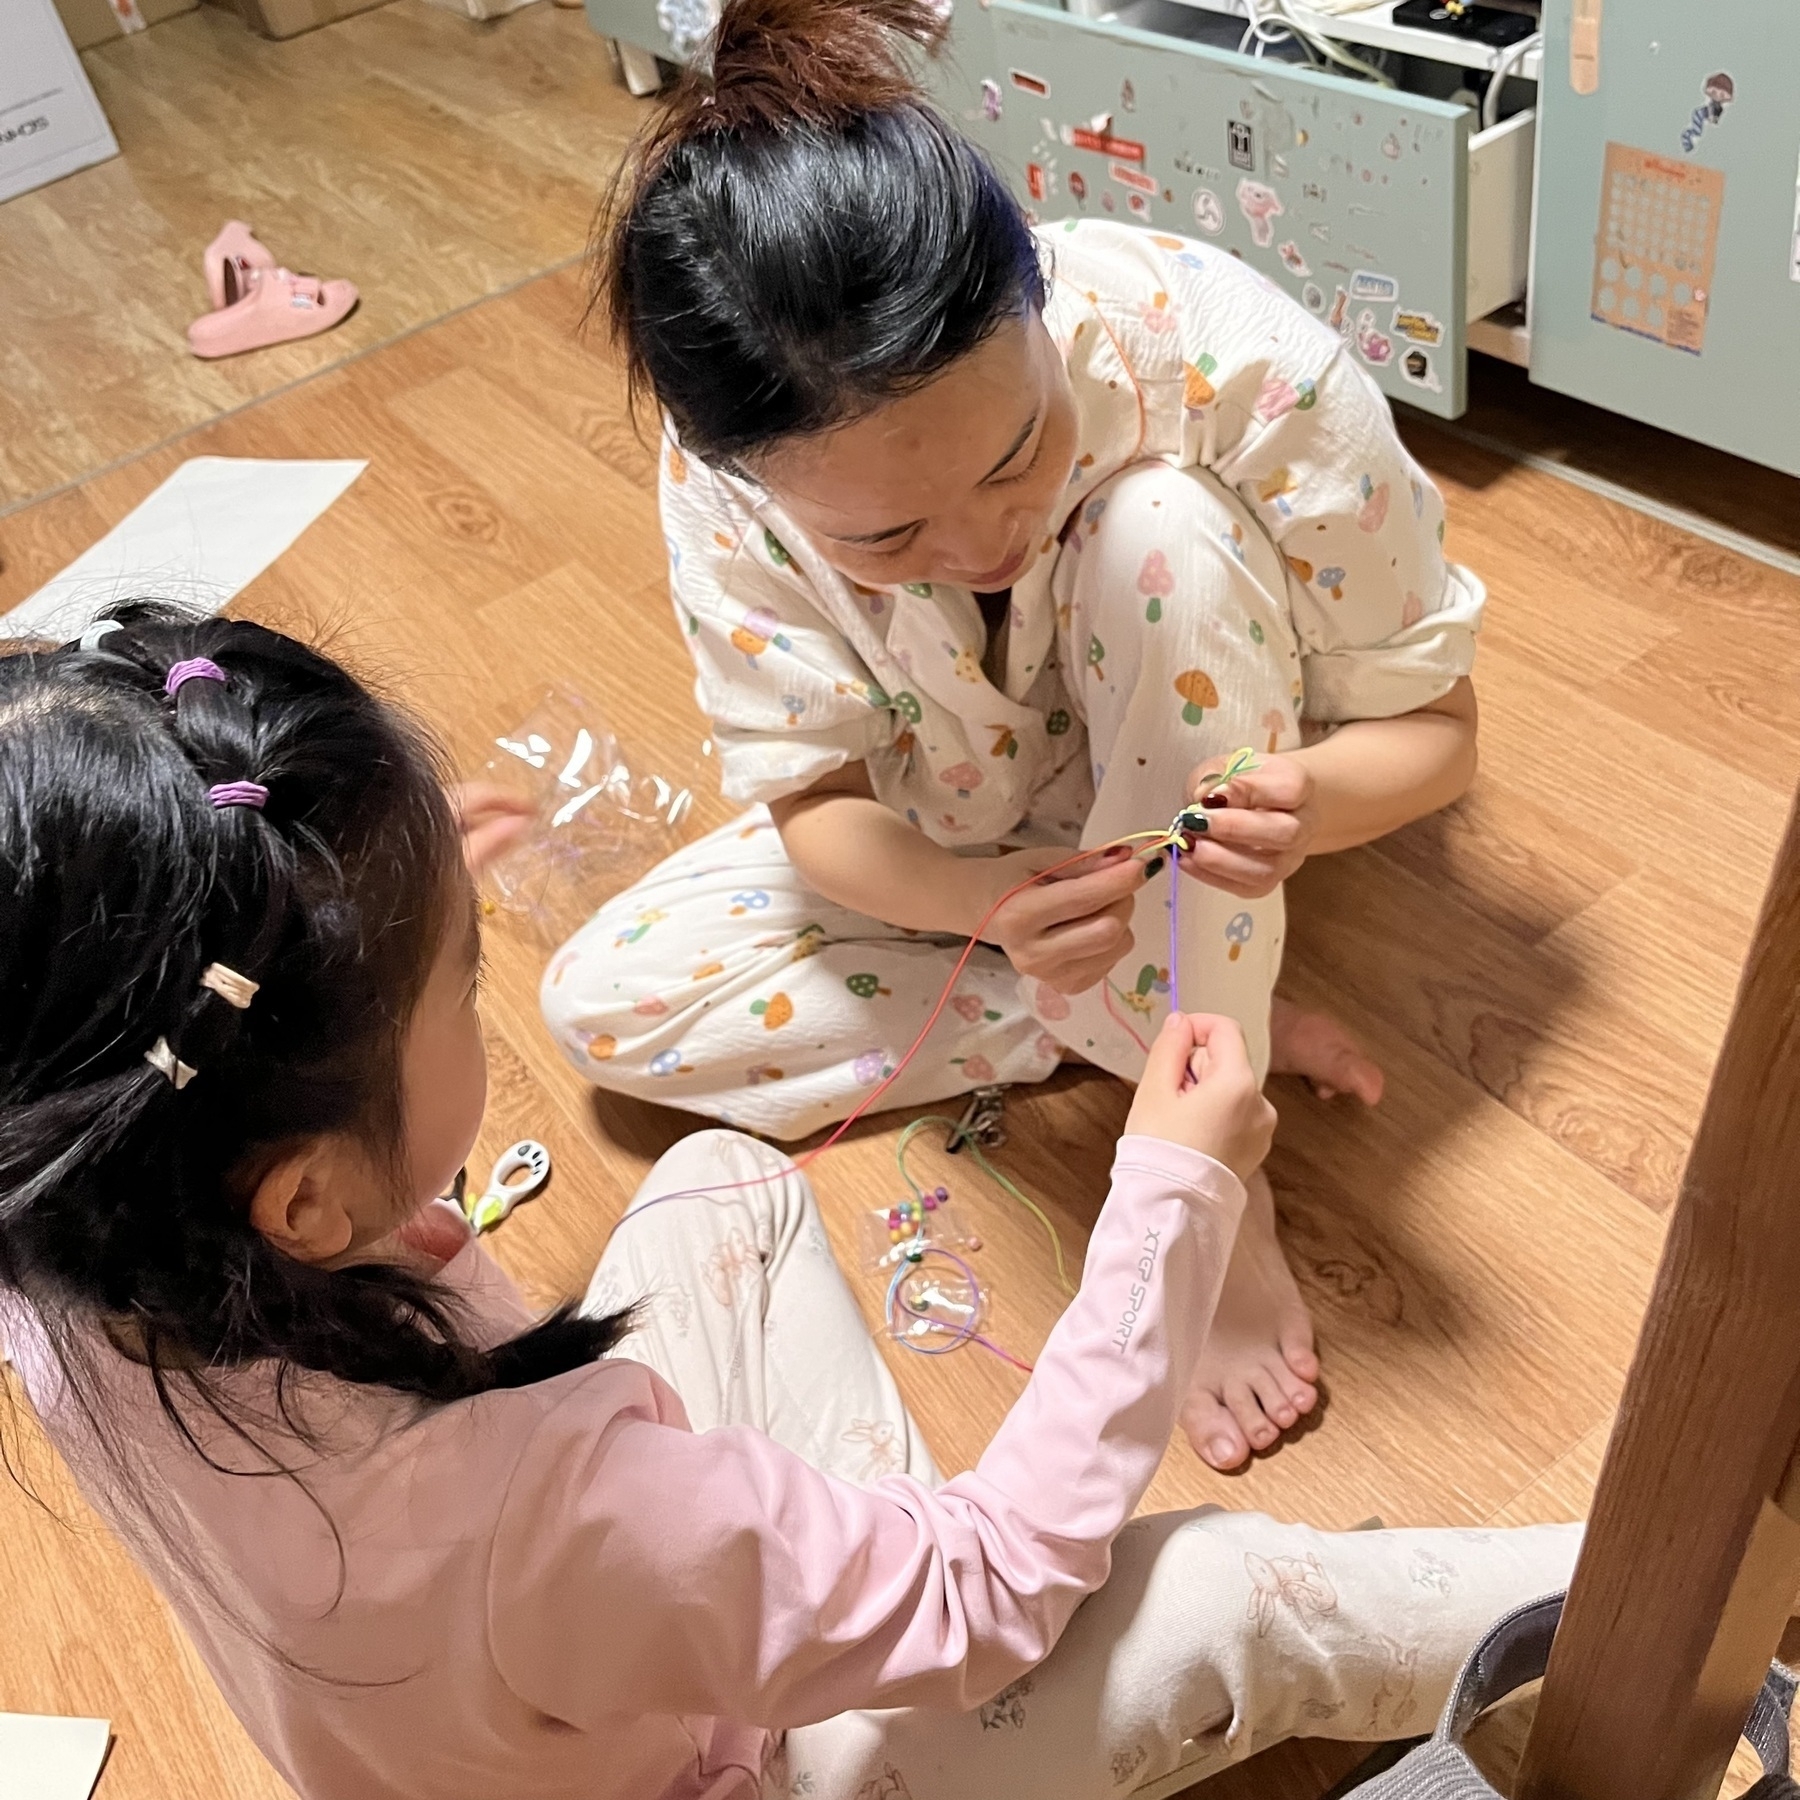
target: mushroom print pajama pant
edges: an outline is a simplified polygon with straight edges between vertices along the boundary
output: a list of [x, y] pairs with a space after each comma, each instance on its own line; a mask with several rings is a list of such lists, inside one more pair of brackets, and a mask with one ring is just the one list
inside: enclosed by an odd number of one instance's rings
[[[911, 1709], [853, 1712], [790, 1731], [764, 1777], [764, 1800], [1088, 1800], [1171, 1794], [1293, 1734], [1375, 1740], [1429, 1731], [1473, 1643], [1506, 1609], [1566, 1585], [1581, 1535], [1575, 1524], [1492, 1531], [1418, 1530], [1331, 1532], [1207, 1508], [1139, 1517], [1116, 1539], [1110, 1580], [1080, 1606], [1050, 1657], [969, 1714]], [[680, 1393], [695, 1432], [729, 1424], [756, 1427], [827, 1472], [863, 1486], [896, 1471], [935, 1485], [933, 1461], [833, 1259], [809, 1184], [774, 1147], [722, 1130], [688, 1136], [659, 1162], [632, 1205], [681, 1194], [622, 1222], [592, 1280], [586, 1305], [598, 1311], [646, 1298], [645, 1324], [614, 1353], [648, 1363]]]
[[[963, 942], [906, 932], [835, 905], [810, 890], [791, 865], [764, 807], [683, 849], [606, 905], [550, 960], [541, 988], [543, 1011], [565, 1054], [595, 1083], [780, 1139], [795, 1138], [844, 1117], [895, 1068], [943, 993]], [[1091, 495], [1058, 546], [1051, 584], [1071, 706], [1085, 722], [1095, 797], [1079, 837], [1082, 848], [1168, 825], [1183, 805], [1194, 765], [1244, 746], [1268, 753], [1299, 745], [1300, 656], [1279, 553], [1242, 501], [1207, 470], [1134, 464]], [[882, 1104], [899, 1108], [929, 1103], [987, 1084], [1042, 1081], [1069, 1049], [1133, 1082], [1169, 1003], [1172, 875], [1166, 865], [1138, 894], [1132, 950], [1097, 988], [1073, 997], [1016, 975], [1000, 950], [978, 946], [951, 992], [944, 1016]], [[1259, 1072], [1267, 1072], [1269, 1000], [1280, 963], [1284, 916], [1281, 893], [1246, 902], [1183, 876], [1178, 901], [1178, 993], [1183, 1008], [1227, 1013], [1241, 1022]]]

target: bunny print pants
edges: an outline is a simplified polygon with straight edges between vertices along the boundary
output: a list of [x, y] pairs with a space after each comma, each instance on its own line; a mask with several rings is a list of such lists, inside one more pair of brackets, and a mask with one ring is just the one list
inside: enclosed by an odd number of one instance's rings
[[[1507, 1609], [1566, 1585], [1582, 1534], [1575, 1524], [1510, 1529], [1321, 1531], [1260, 1516], [1207, 1509], [1137, 1517], [1115, 1541], [1111, 1578], [1080, 1606], [1049, 1658], [969, 1714], [909, 1709], [851, 1712], [788, 1732], [764, 1779], [764, 1800], [1086, 1800], [1169, 1795], [1291, 1735], [1381, 1740], [1430, 1730], [1473, 1643]], [[623, 1221], [591, 1281], [587, 1306], [604, 1311], [647, 1296], [645, 1323], [615, 1353], [648, 1363], [680, 1393], [695, 1432], [727, 1424], [754, 1426], [829, 1473], [860, 1485], [897, 1471], [935, 1483], [933, 1461], [833, 1258], [809, 1183], [777, 1150], [734, 1133], [712, 1130], [689, 1135], [657, 1164], [632, 1204], [635, 1212], [660, 1195], [681, 1195]]]

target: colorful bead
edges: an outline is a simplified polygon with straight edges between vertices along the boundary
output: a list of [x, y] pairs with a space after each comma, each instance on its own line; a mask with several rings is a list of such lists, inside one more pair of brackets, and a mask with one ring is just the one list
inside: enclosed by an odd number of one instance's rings
[[906, 1197], [889, 1208], [887, 1218], [891, 1242], [896, 1246], [917, 1240], [922, 1243], [925, 1237], [927, 1211], [935, 1208], [935, 1197], [929, 1194], [919, 1197]]

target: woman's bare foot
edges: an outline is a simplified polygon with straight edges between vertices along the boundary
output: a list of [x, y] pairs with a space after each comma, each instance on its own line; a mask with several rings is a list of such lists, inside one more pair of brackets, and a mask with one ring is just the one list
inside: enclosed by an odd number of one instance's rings
[[1379, 1104], [1384, 1088], [1384, 1074], [1346, 1027], [1324, 1014], [1307, 1012], [1277, 995], [1271, 1005], [1271, 1074], [1296, 1074], [1307, 1079], [1321, 1098], [1330, 1099], [1346, 1091], [1371, 1106]]
[[1317, 1405], [1319, 1362], [1314, 1350], [1312, 1324], [1277, 1238], [1272, 1191], [1260, 1170], [1248, 1180], [1248, 1203], [1235, 1245], [1212, 1329], [1180, 1420], [1197, 1453], [1214, 1468], [1229, 1471], [1267, 1447]]

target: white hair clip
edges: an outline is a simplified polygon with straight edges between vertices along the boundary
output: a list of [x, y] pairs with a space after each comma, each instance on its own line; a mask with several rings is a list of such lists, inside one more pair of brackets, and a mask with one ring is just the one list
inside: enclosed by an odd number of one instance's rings
[[248, 1009], [260, 987], [259, 983], [222, 964], [216, 962], [207, 966], [200, 978], [200, 986], [215, 993], [238, 1011]]
[[90, 624], [80, 635], [79, 646], [81, 650], [90, 652], [96, 650], [104, 638], [112, 633], [123, 629], [123, 623], [116, 619], [103, 619]]
[[197, 1070], [179, 1059], [170, 1047], [165, 1037], [159, 1037], [154, 1046], [145, 1053], [145, 1060], [167, 1078], [179, 1092], [196, 1076]]

